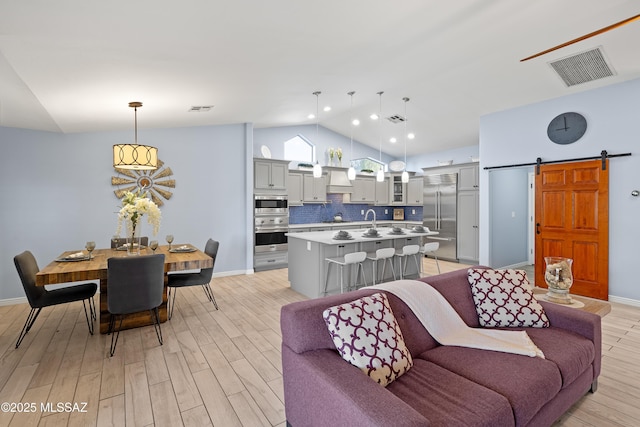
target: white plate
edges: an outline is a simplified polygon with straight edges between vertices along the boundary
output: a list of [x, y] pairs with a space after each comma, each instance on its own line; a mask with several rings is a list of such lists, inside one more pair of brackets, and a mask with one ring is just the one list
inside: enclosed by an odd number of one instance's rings
[[262, 145], [261, 148], [261, 154], [262, 154], [264, 158], [266, 158], [270, 159], [271, 157], [271, 152], [268, 146], [264, 145]]
[[403, 161], [397, 160], [393, 160], [395, 161], [391, 161], [388, 166], [390, 170], [394, 172], [403, 171], [405, 167], [405, 163]]

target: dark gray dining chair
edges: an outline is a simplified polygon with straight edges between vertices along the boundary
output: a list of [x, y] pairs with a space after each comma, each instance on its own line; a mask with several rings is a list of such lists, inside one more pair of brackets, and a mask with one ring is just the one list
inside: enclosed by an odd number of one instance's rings
[[[114, 249], [122, 246], [126, 243], [130, 243], [131, 239], [130, 238], [126, 238], [122, 237], [124, 238], [112, 238], [111, 241], [111, 248]], [[147, 236], [144, 236], [140, 237], [140, 245], [144, 246], [148, 246], [148, 242], [149, 240]]]
[[219, 242], [209, 238], [205, 246], [204, 252], [213, 259], [213, 264], [211, 268], [205, 268], [196, 273], [188, 273], [172, 274], [168, 275], [168, 318], [171, 319], [175, 305], [175, 299], [177, 292], [177, 288], [192, 286], [201, 285], [209, 301], [212, 302], [216, 310], [218, 310], [218, 306], [210, 286], [212, 275], [219, 246]]
[[[164, 277], [164, 254], [156, 254], [154, 255], [127, 257], [114, 257], [107, 260], [108, 265], [107, 276], [107, 304], [110, 315], [108, 333], [112, 335], [111, 339], [110, 356], [114, 354], [123, 320], [126, 315], [150, 310], [158, 340], [161, 346], [163, 341], [159, 319], [158, 308], [163, 303]], [[113, 329], [119, 319], [117, 330]]]
[[[48, 290], [43, 286], [36, 286], [36, 275], [39, 270], [36, 259], [30, 251], [25, 251], [14, 257], [14, 263], [21, 281], [31, 309], [26, 321], [16, 343], [15, 349], [18, 348], [26, 335], [30, 330], [40, 313], [42, 308], [77, 301], [82, 301], [89, 331], [92, 336], [94, 332], [94, 325], [93, 323], [96, 319], [96, 314], [95, 303], [93, 298], [97, 290], [97, 283], [89, 283], [70, 286], [53, 290]], [[89, 313], [87, 313], [87, 304], [89, 307]]]

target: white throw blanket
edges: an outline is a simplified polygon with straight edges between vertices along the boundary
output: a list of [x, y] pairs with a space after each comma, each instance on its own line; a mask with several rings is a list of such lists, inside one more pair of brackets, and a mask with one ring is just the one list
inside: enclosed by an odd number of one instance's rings
[[458, 346], [511, 353], [544, 358], [544, 354], [533, 342], [525, 331], [512, 331], [472, 328], [467, 325], [443, 296], [436, 289], [424, 282], [413, 280], [398, 280], [368, 287], [368, 289], [377, 289], [389, 292], [400, 298], [413, 312], [433, 338], [442, 345]]

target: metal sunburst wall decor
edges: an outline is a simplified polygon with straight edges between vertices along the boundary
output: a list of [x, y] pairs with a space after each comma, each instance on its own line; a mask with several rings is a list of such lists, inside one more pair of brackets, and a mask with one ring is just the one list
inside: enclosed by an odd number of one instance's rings
[[149, 171], [130, 170], [115, 168], [114, 169], [119, 175], [111, 177], [111, 184], [119, 188], [113, 191], [118, 199], [122, 199], [127, 191], [133, 191], [138, 188], [148, 191], [153, 202], [160, 207], [164, 204], [162, 199], [169, 200], [173, 194], [171, 191], [158, 187], [175, 188], [176, 179], [164, 179], [173, 176], [171, 168], [165, 166], [163, 161], [158, 158], [158, 169]]

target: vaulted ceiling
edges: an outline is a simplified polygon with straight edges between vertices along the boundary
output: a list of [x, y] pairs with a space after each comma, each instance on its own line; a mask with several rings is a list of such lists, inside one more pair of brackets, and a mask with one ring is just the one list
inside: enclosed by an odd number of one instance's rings
[[[368, 117], [381, 108], [378, 92], [382, 90], [382, 116], [405, 115], [402, 97], [408, 97], [406, 128], [417, 136], [407, 142], [408, 154], [431, 152], [478, 144], [479, 117], [486, 114], [640, 77], [640, 22], [635, 22], [522, 63], [520, 59], [640, 13], [638, 1], [604, 0], [401, 0], [327, 0], [315, 2], [288, 0], [200, 0], [22, 1], [0, 0], [0, 125], [68, 133], [132, 129], [133, 111], [126, 105], [133, 100], [145, 104], [138, 112], [138, 129], [210, 125], [251, 122], [258, 128], [315, 123], [316, 97], [311, 93], [319, 90], [319, 124], [372, 146], [399, 157], [404, 153], [404, 123], [374, 122]], [[616, 74], [568, 88], [548, 63], [599, 46]], [[214, 106], [207, 112], [190, 112], [191, 106]], [[361, 119], [359, 127], [351, 127], [351, 117]], [[351, 110], [348, 92], [355, 91]], [[559, 112], [549, 111], [550, 119]]]

